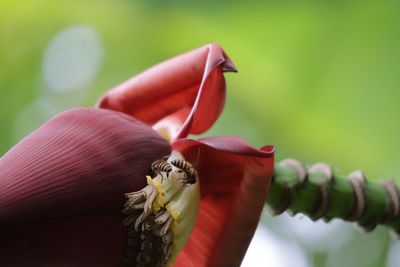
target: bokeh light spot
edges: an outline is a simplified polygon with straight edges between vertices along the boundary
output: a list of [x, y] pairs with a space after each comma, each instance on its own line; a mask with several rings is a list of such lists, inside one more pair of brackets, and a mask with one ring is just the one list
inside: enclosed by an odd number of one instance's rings
[[92, 27], [86, 26], [74, 26], [66, 29], [57, 34], [50, 42], [45, 52], [43, 67], [43, 72], [45, 84], [48, 88], [57, 92], [62, 92], [78, 90], [88, 85], [94, 78], [100, 67], [103, 51], [100, 39], [98, 33]]
[[399, 242], [398, 240], [393, 242], [390, 249], [387, 263], [387, 267], [398, 267], [400, 262], [400, 252], [399, 254], [400, 248], [400, 240]]

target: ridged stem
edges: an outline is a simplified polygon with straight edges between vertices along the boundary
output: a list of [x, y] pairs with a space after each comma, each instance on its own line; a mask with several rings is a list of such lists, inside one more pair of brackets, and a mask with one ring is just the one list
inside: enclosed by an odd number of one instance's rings
[[393, 181], [383, 181], [379, 183], [371, 181], [367, 181], [362, 171], [356, 171], [350, 174], [346, 177], [340, 177], [333, 173], [331, 167], [327, 164], [323, 163], [319, 163], [306, 167], [299, 161], [292, 159], [285, 159], [276, 165], [267, 203], [274, 214], [279, 214], [287, 210], [293, 214], [302, 213], [314, 220], [323, 219], [328, 221], [334, 218], [338, 218], [347, 221], [355, 222], [366, 231], [371, 231], [379, 224], [385, 225], [392, 229], [395, 234], [400, 237], [400, 197], [398, 188]]

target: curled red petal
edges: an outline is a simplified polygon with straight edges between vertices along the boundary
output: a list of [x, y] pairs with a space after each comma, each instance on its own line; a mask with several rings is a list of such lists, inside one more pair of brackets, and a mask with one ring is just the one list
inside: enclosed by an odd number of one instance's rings
[[197, 221], [188, 243], [177, 259], [175, 266], [239, 266], [244, 256], [258, 223], [260, 215], [266, 199], [273, 170], [273, 159], [274, 147], [266, 146], [260, 149], [255, 149], [239, 138], [231, 137], [215, 137], [196, 140], [182, 139], [172, 142], [173, 148], [182, 152], [188, 160], [192, 162], [197, 168], [199, 175], [202, 196]]
[[[97, 107], [115, 110], [126, 113], [150, 125], [158, 123], [168, 127], [169, 121], [173, 121], [172, 129], [163, 131], [173, 132], [172, 138], [180, 138], [185, 137], [189, 134], [201, 134], [210, 128], [219, 116], [223, 108], [225, 100], [225, 80], [222, 72], [236, 70], [233, 64], [222, 48], [215, 44], [210, 44], [173, 58], [157, 65], [137, 75], [107, 92], [100, 100]], [[184, 116], [178, 111], [190, 109]], [[180, 116], [175, 116], [171, 114], [180, 114]], [[179, 127], [175, 127], [178, 123]]]

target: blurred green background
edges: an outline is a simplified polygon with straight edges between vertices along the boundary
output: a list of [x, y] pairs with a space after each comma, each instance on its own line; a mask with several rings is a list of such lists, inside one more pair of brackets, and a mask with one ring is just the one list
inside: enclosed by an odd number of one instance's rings
[[[239, 69], [239, 74], [228, 74], [228, 101], [222, 118], [207, 135], [240, 135], [256, 145], [272, 144], [277, 147], [277, 158], [295, 157], [306, 162], [325, 161], [337, 167], [337, 171], [343, 173], [362, 168], [371, 179], [394, 178], [400, 183], [400, 126], [399, 122], [400, 78], [400, 1], [394, 1], [143, 1], [53, 1], [47, 0], [29, 1], [1, 0], [0, 8], [0, 154], [4, 153], [21, 138], [58, 112], [74, 106], [92, 106], [105, 90], [125, 80], [136, 73], [160, 61], [210, 42], [217, 42], [225, 49]], [[312, 223], [300, 216], [293, 218], [286, 215], [271, 218], [266, 210], [258, 233], [260, 244], [251, 246], [243, 266], [333, 266], [400, 266], [400, 244], [389, 237], [386, 229], [380, 228], [367, 235], [354, 230], [351, 226], [335, 221], [327, 226], [324, 222]], [[261, 253], [265, 258], [258, 265], [253, 260]]]

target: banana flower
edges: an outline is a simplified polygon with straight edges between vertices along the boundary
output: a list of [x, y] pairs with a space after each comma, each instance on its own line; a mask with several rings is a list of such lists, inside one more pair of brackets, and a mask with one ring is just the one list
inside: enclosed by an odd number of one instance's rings
[[274, 146], [267, 146], [257, 149], [237, 137], [210, 137], [190, 140], [187, 136], [205, 133], [215, 122], [224, 108], [226, 90], [224, 72], [235, 71], [235, 67], [224, 51], [218, 45], [210, 44], [170, 59], [147, 70], [105, 93], [94, 108], [79, 108], [66, 111], [54, 117], [18, 143], [0, 159], [0, 266], [200, 266], [239, 266], [255, 231], [266, 199], [273, 171]]

